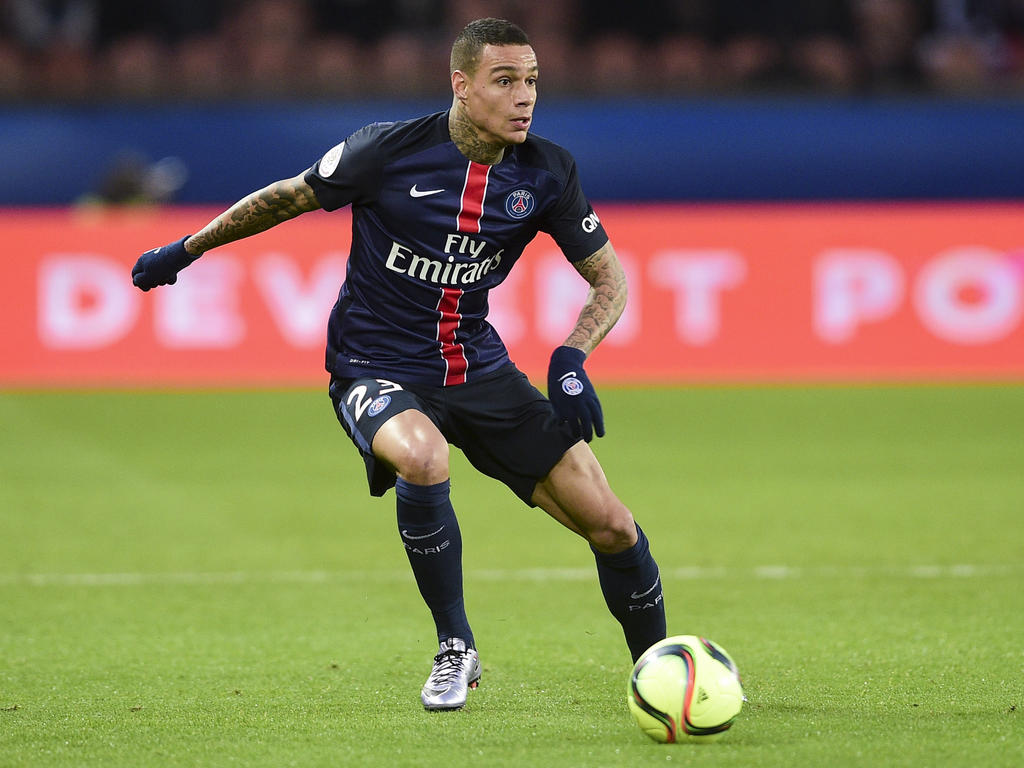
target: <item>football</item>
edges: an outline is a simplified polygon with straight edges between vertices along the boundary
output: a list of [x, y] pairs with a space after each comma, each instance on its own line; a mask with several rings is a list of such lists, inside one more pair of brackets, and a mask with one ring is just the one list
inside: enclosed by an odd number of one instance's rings
[[627, 698], [629, 709], [640, 728], [655, 741], [666, 743], [689, 741], [701, 742], [714, 741], [729, 729], [740, 712], [745, 699], [737, 666], [725, 650], [711, 640], [691, 635], [672, 636], [651, 646], [636, 662], [628, 679]]

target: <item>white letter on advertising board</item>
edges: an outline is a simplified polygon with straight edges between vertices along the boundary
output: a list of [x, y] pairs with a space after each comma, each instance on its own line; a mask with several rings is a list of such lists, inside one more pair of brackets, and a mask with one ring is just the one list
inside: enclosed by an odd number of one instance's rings
[[869, 249], [831, 249], [824, 251], [813, 267], [813, 327], [816, 334], [826, 342], [834, 344], [849, 342], [855, 335], [858, 327], [866, 323], [880, 321], [890, 316], [898, 309], [904, 293], [904, 277], [900, 264], [886, 252]]
[[165, 347], [179, 349], [221, 349], [236, 346], [245, 337], [245, 323], [241, 313], [239, 298], [239, 286], [244, 272], [234, 257], [217, 255], [202, 258], [180, 273], [174, 286], [158, 290], [155, 297], [155, 333], [157, 341]]
[[675, 331], [680, 340], [694, 346], [705, 346], [714, 342], [720, 333], [722, 313], [721, 294], [742, 284], [747, 274], [747, 266], [742, 256], [732, 250], [673, 250], [658, 253], [650, 262], [649, 273], [654, 283], [673, 290], [675, 297]]
[[329, 314], [345, 276], [345, 254], [328, 254], [315, 263], [308, 280], [304, 280], [298, 264], [292, 258], [280, 253], [270, 253], [254, 263], [253, 278], [283, 338], [292, 346], [302, 348], [323, 346]]
[[954, 249], [941, 254], [925, 266], [918, 277], [914, 293], [915, 306], [924, 326], [939, 338], [958, 344], [973, 345], [995, 342], [1007, 336], [1019, 326], [1024, 315], [1024, 276], [1019, 268], [1003, 254], [984, 247], [977, 246]]
[[41, 343], [46, 347], [57, 349], [97, 349], [117, 342], [131, 331], [139, 313], [139, 297], [123, 265], [106, 257], [90, 254], [55, 254], [46, 258], [39, 267], [37, 326]]

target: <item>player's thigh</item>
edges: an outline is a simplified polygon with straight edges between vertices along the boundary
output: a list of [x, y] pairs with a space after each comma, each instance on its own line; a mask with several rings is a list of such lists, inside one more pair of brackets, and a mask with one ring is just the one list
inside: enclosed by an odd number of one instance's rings
[[549, 401], [512, 365], [476, 383], [463, 385], [446, 394], [448, 436], [463, 452], [476, 469], [504, 483], [529, 505], [536, 483], [546, 475], [576, 440], [567, 426], [556, 418]]
[[599, 462], [588, 444], [580, 440], [568, 450], [545, 477], [535, 486], [532, 500], [556, 519], [585, 537], [598, 549], [605, 552], [621, 551], [636, 543], [637, 535], [632, 514], [613, 491]]
[[[364, 458], [372, 493], [379, 496], [393, 485], [396, 472], [412, 482], [428, 484], [439, 471], [443, 476], [437, 482], [447, 478], [447, 442], [426, 412], [430, 409], [420, 398], [397, 383], [383, 378], [361, 378], [352, 380], [331, 380], [330, 395], [339, 421]], [[443, 464], [443, 472], [438, 469]]]

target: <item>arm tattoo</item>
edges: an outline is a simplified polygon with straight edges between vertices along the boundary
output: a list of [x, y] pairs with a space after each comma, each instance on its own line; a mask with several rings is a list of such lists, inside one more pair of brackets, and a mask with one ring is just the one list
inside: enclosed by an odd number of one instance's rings
[[276, 182], [243, 198], [187, 240], [188, 252], [199, 253], [259, 233], [302, 213], [314, 210], [320, 207], [313, 191], [301, 176]]
[[589, 355], [611, 329], [622, 314], [626, 303], [628, 290], [624, 272], [610, 242], [590, 256], [574, 264], [575, 268], [587, 281], [591, 287], [573, 330], [564, 344], [579, 348]]

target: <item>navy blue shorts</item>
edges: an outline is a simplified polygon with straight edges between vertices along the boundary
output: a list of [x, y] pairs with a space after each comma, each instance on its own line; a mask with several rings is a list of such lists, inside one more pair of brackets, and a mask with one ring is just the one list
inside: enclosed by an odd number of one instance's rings
[[338, 419], [364, 458], [371, 495], [380, 496], [395, 484], [395, 475], [389, 466], [374, 457], [371, 446], [377, 430], [390, 418], [408, 409], [415, 409], [425, 414], [452, 445], [460, 449], [475, 468], [506, 485], [527, 504], [533, 506], [531, 499], [536, 484], [545, 477], [571, 446], [578, 442], [566, 423], [557, 418], [550, 403], [512, 363], [495, 372], [464, 384], [447, 387], [433, 387], [397, 382], [384, 378], [331, 379], [330, 394]]

